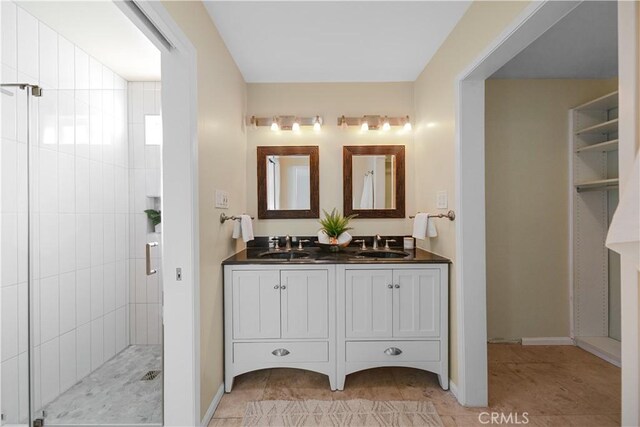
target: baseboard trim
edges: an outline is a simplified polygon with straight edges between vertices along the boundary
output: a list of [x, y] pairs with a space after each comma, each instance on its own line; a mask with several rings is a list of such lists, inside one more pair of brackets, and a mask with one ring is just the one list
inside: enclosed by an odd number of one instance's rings
[[202, 420], [201, 425], [203, 427], [207, 427], [213, 416], [217, 407], [219, 404], [221, 399], [224, 394], [224, 384], [221, 384], [217, 392], [213, 398]]
[[458, 388], [456, 384], [450, 379], [449, 380], [449, 389], [454, 396], [455, 396], [458, 401], [459, 403], [460, 401], [460, 400]]
[[583, 338], [578, 337], [576, 340], [576, 345], [580, 348], [618, 367], [621, 367], [621, 358], [619, 354], [615, 354], [602, 347], [590, 342], [585, 341]]
[[574, 346], [575, 344], [574, 340], [570, 337], [532, 337], [526, 338], [522, 337], [522, 345], [525, 346], [548, 345], [556, 345], [560, 346], [564, 345], [569, 346]]

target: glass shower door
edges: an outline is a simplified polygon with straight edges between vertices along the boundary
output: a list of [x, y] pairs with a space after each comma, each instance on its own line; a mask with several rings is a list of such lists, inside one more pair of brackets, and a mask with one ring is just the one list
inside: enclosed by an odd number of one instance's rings
[[39, 88], [15, 83], [17, 75], [11, 68], [3, 66], [1, 77], [2, 126], [1, 153], [1, 212], [2, 217], [0, 233], [2, 237], [1, 290], [2, 358], [1, 362], [2, 392], [1, 406], [2, 410], [1, 421], [3, 425], [12, 424], [29, 425], [31, 412], [38, 396], [34, 395], [34, 343], [33, 339], [36, 332], [33, 321], [34, 297], [38, 284], [33, 278], [37, 266], [30, 253], [36, 231], [33, 226], [32, 208], [34, 201], [32, 165], [35, 160], [33, 156], [36, 128], [33, 118], [38, 105]]

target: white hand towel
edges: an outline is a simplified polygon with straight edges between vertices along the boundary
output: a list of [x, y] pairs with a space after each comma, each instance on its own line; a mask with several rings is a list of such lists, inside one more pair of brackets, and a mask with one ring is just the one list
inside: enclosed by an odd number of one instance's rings
[[255, 239], [254, 238], [251, 216], [242, 214], [240, 222], [241, 224], [242, 239], [243, 237], [244, 242], [247, 242]]
[[606, 241], [606, 246], [610, 249], [622, 255], [627, 256], [635, 262], [638, 269], [640, 269], [640, 178], [640, 156], [636, 156], [635, 163], [621, 195], [619, 203], [611, 222]]
[[413, 228], [413, 233], [412, 235], [414, 238], [423, 240], [428, 237], [437, 237], [437, 232], [434, 221], [430, 218], [428, 213], [417, 213], [414, 219]]
[[433, 217], [429, 217], [429, 214], [427, 214], [428, 218], [427, 225], [427, 237], [432, 238], [437, 237], [438, 235], [436, 227], [434, 218]]
[[232, 237], [233, 239], [237, 239], [241, 237], [241, 225], [239, 220], [234, 220], [233, 223], [234, 223]]

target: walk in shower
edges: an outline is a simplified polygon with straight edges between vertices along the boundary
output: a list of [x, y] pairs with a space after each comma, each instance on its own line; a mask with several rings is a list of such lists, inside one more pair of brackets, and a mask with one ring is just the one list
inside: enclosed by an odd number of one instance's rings
[[147, 263], [160, 270], [161, 233], [156, 220], [161, 210], [161, 168], [160, 81], [129, 81], [60, 32], [36, 13], [38, 4], [1, 2], [2, 67], [0, 72], [1, 130], [1, 206], [1, 313], [1, 425], [67, 425], [162, 424], [162, 368], [161, 271], [148, 275]]

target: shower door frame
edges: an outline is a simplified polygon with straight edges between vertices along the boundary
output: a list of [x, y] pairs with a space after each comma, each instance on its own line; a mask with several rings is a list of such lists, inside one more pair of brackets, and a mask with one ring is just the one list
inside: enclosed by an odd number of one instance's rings
[[[113, 2], [161, 52], [162, 109], [163, 131], [162, 162], [162, 194], [163, 230], [162, 237], [163, 305], [162, 309], [163, 329], [163, 425], [201, 425], [200, 412], [200, 355], [199, 278], [198, 184], [197, 125], [197, 73], [196, 50], [188, 38], [159, 1], [134, 0], [130, 2]], [[178, 278], [177, 269], [181, 269], [181, 274]]]

